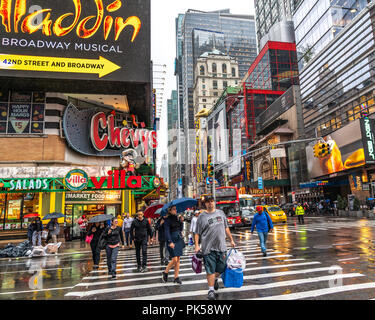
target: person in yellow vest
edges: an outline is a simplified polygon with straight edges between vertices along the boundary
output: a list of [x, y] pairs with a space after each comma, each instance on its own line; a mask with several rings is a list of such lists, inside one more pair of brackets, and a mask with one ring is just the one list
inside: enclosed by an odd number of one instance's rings
[[298, 217], [298, 220], [299, 224], [304, 224], [304, 217], [305, 211], [303, 207], [299, 202], [298, 205], [296, 209], [295, 213]]
[[117, 218], [118, 222], [118, 226], [121, 228], [122, 228], [123, 220], [121, 215], [118, 215]]

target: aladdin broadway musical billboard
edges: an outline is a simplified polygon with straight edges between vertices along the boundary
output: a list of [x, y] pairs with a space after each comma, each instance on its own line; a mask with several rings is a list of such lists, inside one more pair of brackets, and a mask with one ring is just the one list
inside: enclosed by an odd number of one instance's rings
[[126, 82], [147, 83], [150, 79], [150, 0], [4, 0], [0, 0], [0, 76], [42, 78], [117, 81]]
[[312, 142], [306, 149], [309, 177], [311, 179], [363, 166], [367, 164], [371, 164], [375, 163], [375, 156], [374, 152], [375, 148], [374, 139], [375, 120], [365, 117], [354, 121], [342, 128], [325, 137], [324, 140], [328, 147], [329, 152], [324, 152], [319, 156], [314, 155], [314, 148], [318, 145]]

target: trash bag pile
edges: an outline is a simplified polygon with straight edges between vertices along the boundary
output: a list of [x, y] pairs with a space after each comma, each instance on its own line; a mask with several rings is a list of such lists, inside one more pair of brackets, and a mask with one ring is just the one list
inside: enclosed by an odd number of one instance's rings
[[15, 246], [14, 244], [10, 243], [3, 249], [0, 249], [0, 258], [10, 257], [13, 258], [18, 257], [22, 257], [27, 256], [29, 252], [30, 253], [33, 248], [31, 243], [27, 240]]

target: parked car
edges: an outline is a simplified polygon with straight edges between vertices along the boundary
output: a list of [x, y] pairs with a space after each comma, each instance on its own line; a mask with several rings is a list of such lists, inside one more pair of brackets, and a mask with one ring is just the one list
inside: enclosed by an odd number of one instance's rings
[[290, 217], [295, 215], [295, 211], [294, 204], [292, 203], [288, 203], [284, 204], [280, 206], [282, 210], [286, 213], [286, 215], [290, 216]]
[[245, 226], [251, 226], [254, 216], [256, 212], [254, 209], [244, 209], [242, 210], [241, 211], [241, 219], [244, 227]]

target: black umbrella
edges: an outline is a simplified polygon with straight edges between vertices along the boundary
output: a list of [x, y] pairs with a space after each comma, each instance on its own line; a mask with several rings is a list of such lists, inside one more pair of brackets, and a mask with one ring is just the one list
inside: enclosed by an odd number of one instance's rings
[[64, 217], [64, 214], [57, 212], [52, 212], [54, 213], [50, 213], [45, 216], [44, 216], [42, 220], [47, 220], [51, 219], [60, 218]]
[[101, 222], [113, 219], [114, 217], [113, 215], [101, 214], [102, 215], [98, 215], [94, 217], [89, 220], [89, 223], [94, 223]]

